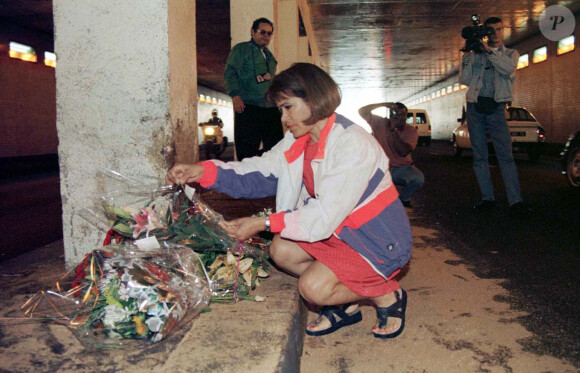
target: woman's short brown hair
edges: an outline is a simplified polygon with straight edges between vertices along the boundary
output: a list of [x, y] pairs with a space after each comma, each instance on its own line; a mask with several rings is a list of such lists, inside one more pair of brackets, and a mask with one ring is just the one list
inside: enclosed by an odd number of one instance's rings
[[297, 97], [303, 99], [306, 103], [311, 111], [311, 117], [304, 123], [309, 124], [313, 124], [322, 119], [331, 116], [340, 104], [341, 100], [341, 96], [339, 88], [335, 81], [323, 70], [315, 65], [307, 63], [295, 63], [289, 68], [275, 76], [266, 94], [266, 100], [272, 106], [276, 106], [276, 101], [280, 100], [284, 97]]

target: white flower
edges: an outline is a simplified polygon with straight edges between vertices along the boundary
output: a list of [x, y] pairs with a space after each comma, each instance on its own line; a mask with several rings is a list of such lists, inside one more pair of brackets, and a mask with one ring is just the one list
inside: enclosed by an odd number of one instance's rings
[[172, 313], [178, 321], [182, 319], [185, 313], [185, 310], [181, 307], [179, 303], [175, 303], [174, 308], [173, 306], [171, 314]]
[[128, 283], [129, 282], [132, 280], [132, 276], [127, 272], [124, 272], [122, 276], [121, 277], [121, 281], [124, 282]]
[[163, 320], [160, 317], [156, 316], [146, 320], [145, 323], [152, 332], [158, 332], [161, 328], [163, 324]]
[[148, 287], [144, 286], [143, 286], [134, 281], [130, 281], [128, 282], [127, 283], [127, 290], [130, 297], [133, 298], [139, 299], [140, 298], [142, 293], [145, 292]]
[[158, 303], [159, 301], [159, 295], [155, 289], [151, 287], [146, 287], [139, 293], [137, 298], [139, 303], [139, 310], [144, 313], [149, 307]]
[[124, 286], [120, 286], [118, 289], [118, 295], [120, 299], [124, 301], [128, 301], [130, 298], [129, 294], [126, 287]]
[[151, 338], [152, 342], [157, 342], [163, 339], [163, 335], [161, 333], [157, 333]]
[[124, 309], [120, 308], [115, 305], [109, 305], [105, 307], [103, 311], [104, 315], [102, 320], [105, 327], [112, 328], [116, 328], [116, 323], [128, 321], [130, 320], [130, 314]]
[[99, 291], [103, 292], [108, 288], [113, 285], [115, 285], [116, 280], [117, 281], [118, 277], [115, 271], [108, 271], [110, 272], [106, 272], [105, 276], [99, 281], [98, 285]]
[[147, 311], [148, 316], [149, 315], [156, 316], [164, 316], [170, 311], [167, 307], [166, 302], [162, 302], [150, 306]]

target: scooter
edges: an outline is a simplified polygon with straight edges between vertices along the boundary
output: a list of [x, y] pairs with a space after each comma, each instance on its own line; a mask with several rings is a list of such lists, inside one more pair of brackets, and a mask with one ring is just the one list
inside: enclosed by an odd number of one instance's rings
[[198, 124], [202, 129], [204, 136], [205, 151], [206, 159], [210, 159], [211, 155], [214, 154], [215, 158], [219, 159], [220, 155], [224, 152], [228, 144], [228, 138], [223, 136], [223, 132], [219, 125], [208, 122], [203, 123]]

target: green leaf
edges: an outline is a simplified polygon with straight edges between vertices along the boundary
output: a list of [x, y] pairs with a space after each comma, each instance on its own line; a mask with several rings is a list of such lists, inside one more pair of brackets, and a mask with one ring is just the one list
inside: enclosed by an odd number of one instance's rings
[[171, 208], [168, 208], [166, 212], [166, 218], [165, 216], [168, 225], [171, 226], [172, 222], [171, 213]]
[[109, 206], [111, 212], [120, 218], [129, 221], [134, 221], [133, 217], [131, 215], [128, 211], [122, 209], [114, 206]]
[[113, 224], [112, 229], [123, 235], [128, 237], [132, 237], [133, 231], [133, 229], [131, 228], [125, 223], [119, 220], [118, 220]]

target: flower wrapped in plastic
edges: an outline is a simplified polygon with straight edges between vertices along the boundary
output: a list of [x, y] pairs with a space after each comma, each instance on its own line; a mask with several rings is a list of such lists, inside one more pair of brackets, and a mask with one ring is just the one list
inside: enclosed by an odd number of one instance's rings
[[[197, 195], [194, 188], [171, 185], [157, 185], [153, 182], [142, 182], [123, 175], [115, 171], [107, 170], [98, 173], [97, 177], [99, 194], [83, 209], [82, 216], [98, 227], [107, 232], [104, 245], [108, 245], [115, 240], [119, 242], [133, 241], [139, 245], [145, 245], [151, 242], [156, 245], [160, 242], [168, 242], [186, 246], [198, 253], [205, 267], [210, 271], [214, 301], [228, 301], [242, 299], [250, 299], [249, 292], [259, 285], [259, 278], [267, 277], [268, 259], [267, 246], [258, 238], [241, 243], [230, 238], [222, 228], [223, 216], [214, 210]], [[257, 239], [261, 244], [257, 247], [249, 243]], [[251, 261], [251, 266], [245, 265]]]
[[143, 250], [132, 244], [115, 244], [93, 251], [72, 271], [59, 280], [54, 290], [40, 292], [27, 301], [23, 306], [25, 313], [32, 318], [48, 318], [68, 325], [85, 346], [100, 348], [132, 347], [160, 341], [190, 321], [209, 305], [212, 294], [209, 277], [196, 253], [184, 246], [165, 243], [164, 247], [154, 250]]
[[177, 186], [155, 186], [150, 183], [142, 183], [113, 171], [108, 170], [99, 173], [100, 189], [103, 193], [96, 195], [93, 203], [88, 203], [83, 210], [84, 217], [108, 233], [104, 244], [109, 244], [115, 236], [118, 241], [130, 239], [141, 240], [154, 236], [157, 240], [184, 245], [201, 254], [205, 265], [211, 264], [217, 255], [240, 249], [245, 256], [249, 256], [263, 264], [267, 263], [268, 256], [266, 250], [253, 246], [248, 243], [240, 243], [230, 238], [220, 226], [224, 221], [223, 216], [211, 208], [196, 194], [194, 188]]

